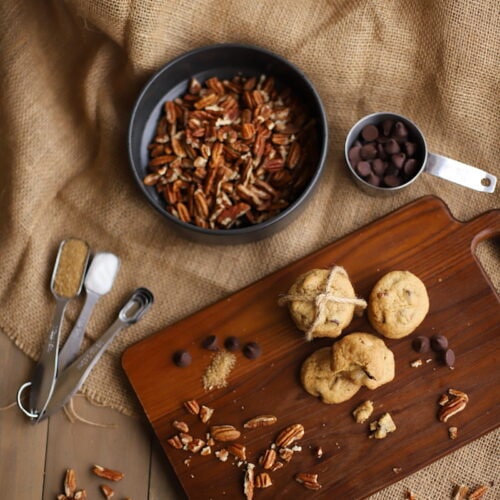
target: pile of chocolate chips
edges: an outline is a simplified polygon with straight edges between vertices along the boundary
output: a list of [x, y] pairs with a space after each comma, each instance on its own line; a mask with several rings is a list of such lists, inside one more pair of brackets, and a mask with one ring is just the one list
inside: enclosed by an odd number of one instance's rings
[[381, 187], [396, 187], [406, 183], [416, 175], [422, 164], [417, 160], [418, 150], [418, 144], [412, 141], [407, 127], [403, 122], [386, 119], [377, 125], [366, 125], [361, 131], [360, 135], [349, 150], [348, 155], [351, 166], [361, 178], [374, 186]]
[[449, 348], [448, 338], [440, 334], [436, 334], [430, 338], [423, 336], [419, 336], [413, 339], [412, 344], [413, 349], [417, 352], [422, 353], [428, 352], [430, 348], [440, 356], [442, 362], [449, 367], [454, 367], [455, 361], [455, 354], [453, 350]]

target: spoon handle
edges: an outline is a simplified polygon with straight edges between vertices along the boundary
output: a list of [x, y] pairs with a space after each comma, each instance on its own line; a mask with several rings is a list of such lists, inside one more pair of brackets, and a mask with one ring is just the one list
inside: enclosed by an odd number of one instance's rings
[[56, 308], [50, 331], [35, 369], [32, 379], [32, 386], [30, 392], [30, 411], [33, 413], [42, 413], [48, 402], [53, 391], [56, 379], [58, 360], [58, 350], [61, 326], [68, 299], [56, 298]]
[[87, 289], [85, 302], [80, 314], [74, 326], [61, 349], [59, 354], [58, 373], [60, 373], [70, 364], [74, 361], [79, 353], [84, 336], [85, 330], [91, 314], [95, 305], [101, 296]]

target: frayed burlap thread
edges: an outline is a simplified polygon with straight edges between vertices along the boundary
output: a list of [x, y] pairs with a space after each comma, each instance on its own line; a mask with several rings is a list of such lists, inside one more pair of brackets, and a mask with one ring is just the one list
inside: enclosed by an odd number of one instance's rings
[[344, 274], [347, 278], [347, 273], [343, 267], [339, 266], [334, 266], [331, 270], [327, 278], [324, 291], [318, 294], [314, 293], [306, 294], [288, 294], [279, 298], [278, 303], [281, 306], [294, 301], [313, 302], [315, 306], [315, 318], [305, 334], [306, 341], [311, 341], [313, 338], [313, 333], [316, 327], [325, 322], [326, 314], [326, 307], [329, 302], [333, 302], [341, 304], [353, 304], [357, 310], [364, 310], [367, 306], [366, 301], [358, 298], [344, 297], [339, 296], [329, 291], [333, 284], [337, 274]]

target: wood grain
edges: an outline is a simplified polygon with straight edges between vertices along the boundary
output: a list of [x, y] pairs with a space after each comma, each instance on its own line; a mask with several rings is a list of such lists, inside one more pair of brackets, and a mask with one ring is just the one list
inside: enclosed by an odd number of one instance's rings
[[[221, 464], [213, 457], [194, 456], [188, 468], [184, 462], [188, 455], [169, 446], [165, 440], [175, 432], [170, 423], [175, 419], [183, 419], [192, 425], [192, 434], [202, 437], [206, 428], [181, 408], [184, 400], [194, 398], [216, 409], [212, 423], [233, 424], [240, 428], [246, 419], [261, 413], [273, 413], [280, 419], [276, 427], [244, 432], [242, 439], [249, 451], [249, 460], [254, 462], [285, 424], [301, 422], [306, 430], [300, 455], [284, 468], [273, 474], [274, 487], [258, 492], [258, 498], [295, 498], [305, 491], [291, 479], [297, 471], [317, 472], [324, 489], [307, 496], [350, 498], [364, 497], [415, 471], [496, 427], [500, 421], [496, 393], [500, 378], [497, 368], [500, 326], [499, 299], [472, 252], [479, 241], [500, 233], [500, 211], [491, 211], [465, 224], [454, 220], [443, 203], [434, 197], [424, 197], [271, 275], [262, 280], [131, 347], [123, 356], [123, 366], [160, 441], [188, 496], [198, 498], [242, 496], [242, 469], [231, 463]], [[431, 303], [430, 312], [418, 330], [418, 334], [431, 335], [436, 332], [446, 335], [457, 355], [456, 369], [451, 370], [434, 360], [418, 369], [409, 366], [417, 356], [411, 349], [411, 338], [386, 341], [396, 357], [396, 380], [374, 391], [362, 389], [351, 401], [338, 405], [324, 405], [301, 390], [298, 378], [299, 365], [311, 351], [332, 343], [326, 339], [306, 344], [283, 308], [276, 305], [279, 294], [285, 292], [300, 273], [316, 267], [328, 267], [338, 263], [346, 268], [359, 295], [367, 297], [376, 280], [391, 269], [407, 269], [418, 275], [427, 286]], [[200, 379], [212, 355], [200, 347], [200, 341], [208, 334], [215, 334], [221, 339], [236, 334], [242, 342], [253, 340], [262, 344], [263, 356], [251, 362], [240, 355], [227, 389], [204, 393]], [[354, 424], [350, 411], [368, 397], [375, 402], [375, 417], [389, 410], [398, 426], [397, 432], [382, 441], [367, 439], [367, 426]], [[452, 420], [460, 429], [458, 440], [448, 440], [447, 427], [436, 419], [437, 399], [449, 386], [468, 392], [471, 400], [466, 410]], [[194, 364], [184, 369], [176, 368], [171, 361], [172, 352], [180, 348], [191, 350]], [[364, 317], [355, 319], [346, 332], [373, 331]], [[320, 444], [325, 454], [319, 461], [310, 450]], [[393, 472], [394, 467], [402, 468], [400, 475]]]

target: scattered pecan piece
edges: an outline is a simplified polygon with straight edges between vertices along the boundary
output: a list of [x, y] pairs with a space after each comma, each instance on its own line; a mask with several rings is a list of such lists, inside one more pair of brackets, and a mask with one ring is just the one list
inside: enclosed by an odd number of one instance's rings
[[245, 496], [247, 500], [252, 500], [254, 492], [254, 471], [255, 465], [251, 463], [248, 463], [246, 469], [244, 477], [243, 486], [243, 491]]
[[189, 427], [187, 423], [183, 421], [179, 421], [175, 420], [172, 425], [173, 425], [174, 428], [180, 431], [185, 433], [189, 433]]
[[71, 468], [66, 470], [66, 472], [64, 482], [64, 494], [68, 497], [72, 497], [76, 489], [76, 477], [74, 469], [71, 469]]
[[458, 429], [456, 426], [452, 426], [448, 428], [448, 430], [449, 438], [453, 440], [457, 438], [458, 436]]
[[301, 484], [308, 489], [314, 490], [318, 490], [323, 486], [318, 483], [318, 474], [306, 473], [297, 473], [294, 478], [300, 484]]
[[119, 471], [103, 467], [99, 465], [93, 465], [92, 471], [96, 476], [116, 482], [121, 480], [125, 477], [123, 473]]
[[190, 400], [185, 402], [184, 403], [184, 407], [186, 408], [188, 412], [194, 415], [198, 415], [200, 412], [200, 407], [199, 403], [195, 400]]
[[279, 455], [281, 459], [288, 463], [292, 458], [294, 453], [294, 452], [292, 449], [288, 448], [280, 448], [279, 451]]
[[451, 417], [464, 410], [469, 400], [468, 395], [461, 391], [453, 389], [449, 389], [447, 394], [444, 395], [449, 399], [445, 402], [445, 398], [441, 397], [439, 401], [440, 406], [441, 406], [438, 412], [438, 419], [442, 422], [446, 423]]
[[277, 422], [277, 418], [273, 415], [259, 415], [249, 420], [244, 423], [244, 428], [251, 429], [267, 426], [273, 425]]
[[237, 440], [241, 434], [234, 426], [230, 425], [215, 425], [210, 428], [210, 433], [213, 438], [217, 441], [225, 442]]
[[188, 443], [187, 444], [187, 448], [190, 452], [194, 453], [198, 453], [205, 445], [206, 443], [202, 439], [196, 438]]
[[208, 423], [214, 412], [214, 409], [208, 407], [204, 405], [202, 405], [200, 409], [199, 414], [200, 420], [204, 423]]
[[270, 449], [266, 449], [265, 454], [260, 457], [259, 461], [259, 465], [260, 465], [266, 470], [272, 469], [273, 466], [276, 460], [277, 456], [275, 449], [269, 448]]
[[230, 453], [237, 458], [244, 461], [246, 460], [246, 446], [240, 443], [230, 443], [227, 448], [229, 452]]
[[461, 484], [463, 485], [457, 485], [454, 489], [452, 495], [452, 500], [466, 500], [469, 489], [468, 486]]
[[113, 489], [107, 485], [100, 485], [100, 489], [105, 498], [108, 500], [113, 497], [115, 493]]
[[255, 477], [255, 487], [261, 489], [269, 487], [273, 484], [271, 478], [268, 473], [264, 472], [262, 472]]
[[228, 459], [229, 453], [227, 449], [223, 448], [222, 449], [215, 451], [215, 456], [222, 462], [226, 462]]
[[488, 490], [488, 486], [482, 485], [476, 488], [469, 494], [468, 499], [469, 500], [477, 500], [481, 499], [485, 495]]
[[276, 445], [280, 447], [287, 447], [294, 442], [300, 439], [304, 436], [304, 427], [300, 424], [292, 424], [281, 431], [275, 441]]
[[75, 491], [74, 495], [73, 496], [73, 500], [86, 500], [87, 498], [86, 490], [82, 489]]
[[172, 437], [168, 439], [167, 438], [167, 443], [171, 446], [176, 449], [182, 449], [183, 445], [183, 444], [179, 436], [177, 435], [176, 435]]

